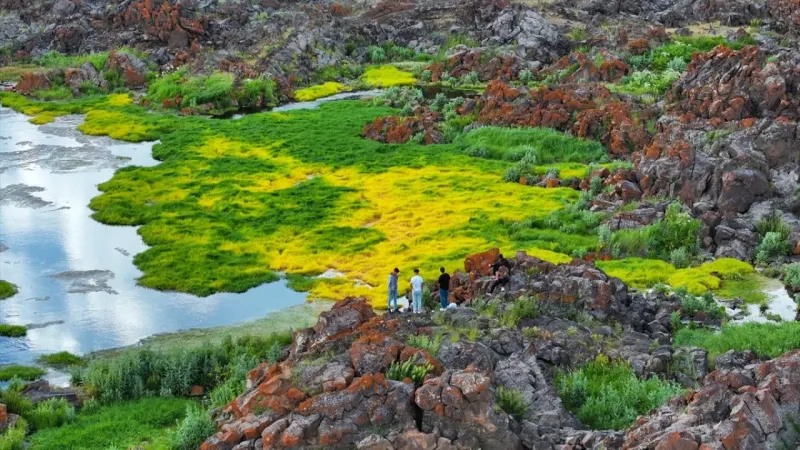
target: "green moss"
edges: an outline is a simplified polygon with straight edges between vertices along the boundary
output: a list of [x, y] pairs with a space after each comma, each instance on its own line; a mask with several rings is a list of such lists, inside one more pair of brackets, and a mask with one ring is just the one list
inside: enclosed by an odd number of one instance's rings
[[20, 325], [0, 324], [0, 336], [11, 337], [22, 337], [27, 334], [27, 330], [25, 326]]
[[286, 276], [287, 282], [287, 287], [298, 292], [307, 292], [313, 288], [320, 280], [314, 277], [310, 277], [302, 275], [296, 274], [289, 274]]
[[6, 366], [0, 366], [0, 381], [7, 381], [16, 377], [26, 381], [32, 381], [37, 379], [44, 375], [45, 371], [38, 367], [15, 365], [10, 365]]
[[85, 450], [105, 450], [109, 448], [128, 448], [133, 447], [151, 450], [172, 448], [172, 430], [178, 421], [184, 418], [187, 406], [194, 403], [190, 400], [173, 398], [146, 398], [139, 400], [127, 402], [101, 408], [95, 412], [78, 414], [73, 424], [38, 432], [30, 438], [30, 450], [70, 450], [79, 448]]
[[763, 290], [770, 280], [758, 274], [750, 273], [738, 279], [731, 279], [723, 280], [720, 289], [716, 291], [716, 295], [725, 299], [741, 299], [747, 303], [754, 304], [759, 304], [768, 300], [768, 296]]
[[800, 347], [800, 322], [786, 322], [778, 324], [771, 324], [749, 323], [738, 325], [726, 325], [718, 332], [706, 329], [692, 329], [686, 328], [679, 330], [675, 337], [675, 345], [696, 346], [708, 349], [711, 359], [730, 350], [741, 351], [750, 350], [764, 357], [773, 358], [781, 355], [786, 352]]
[[[747, 263], [731, 258], [721, 258], [694, 268], [677, 270], [668, 277], [667, 283], [675, 288], [682, 287], [687, 288], [688, 292], [695, 295], [702, 294], [710, 290], [719, 290], [722, 286], [723, 280], [741, 280], [744, 276], [753, 272], [753, 267]], [[738, 283], [738, 287], [742, 287], [742, 283]]]
[[82, 358], [66, 351], [56, 353], [41, 355], [37, 361], [42, 364], [55, 367], [64, 367], [76, 365], [82, 365], [84, 362]]
[[2, 300], [10, 297], [16, 295], [18, 291], [17, 287], [13, 284], [9, 282], [4, 280], [0, 280], [0, 300]]

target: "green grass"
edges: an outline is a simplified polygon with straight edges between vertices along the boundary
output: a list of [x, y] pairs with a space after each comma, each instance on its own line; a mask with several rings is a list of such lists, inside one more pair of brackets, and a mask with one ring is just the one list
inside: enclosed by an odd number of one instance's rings
[[554, 130], [543, 128], [508, 128], [491, 126], [478, 128], [467, 133], [458, 141], [458, 145], [469, 154], [477, 154], [487, 158], [515, 161], [522, 159], [529, 151], [535, 152], [537, 159], [537, 164], [549, 164], [557, 162], [566, 163], [583, 163], [598, 162], [606, 158], [606, 151], [599, 142], [571, 137]]
[[75, 365], [83, 365], [84, 361], [81, 357], [65, 351], [40, 356], [37, 361], [42, 364], [55, 367], [65, 367]]
[[523, 395], [519, 390], [507, 388], [503, 386], [497, 388], [495, 399], [497, 406], [505, 412], [520, 422], [527, 412], [529, 405], [525, 403]]
[[176, 423], [184, 418], [187, 406], [193, 404], [191, 400], [172, 398], [147, 398], [139, 400], [126, 402], [104, 407], [92, 413], [79, 413], [76, 417], [74, 423], [57, 428], [37, 432], [30, 439], [30, 450], [106, 450], [110, 448], [140, 448], [148, 450], [167, 450], [172, 448], [172, 429]]
[[100, 70], [104, 67], [105, 63], [108, 58], [108, 52], [95, 53], [79, 55], [66, 55], [54, 50], [46, 53], [35, 59], [35, 63], [45, 68], [54, 69], [63, 69], [72, 67], [75, 68], [80, 66], [86, 62], [92, 63], [96, 70]]
[[17, 294], [18, 290], [16, 286], [9, 282], [4, 280], [0, 280], [0, 300], [5, 299]]
[[675, 383], [661, 380], [655, 377], [645, 380], [637, 378], [630, 366], [621, 362], [609, 362], [608, 358], [601, 356], [580, 369], [570, 372], [559, 372], [555, 379], [555, 386], [566, 408], [573, 412], [580, 421], [594, 429], [608, 430], [606, 429], [622, 430], [632, 425], [638, 416], [646, 414], [652, 409], [661, 405], [672, 397], [683, 393], [683, 388]]
[[596, 265], [610, 276], [618, 278], [622, 280], [633, 287], [640, 288], [648, 288], [653, 286], [658, 283], [666, 282], [667, 278], [675, 269], [672, 265], [664, 261], [658, 260], [652, 260], [637, 258], [624, 258], [626, 259], [607, 261], [597, 261]]
[[25, 448], [24, 442], [28, 427], [27, 423], [24, 419], [20, 419], [13, 428], [6, 430], [4, 433], [0, 434], [0, 450], [24, 450]]
[[[275, 85], [273, 81], [263, 78], [242, 81], [241, 85], [235, 86], [233, 75], [229, 73], [217, 72], [207, 76], [203, 75], [189, 75], [186, 70], [182, 69], [171, 73], [165, 73], [151, 82], [148, 89], [147, 99], [163, 105], [193, 109], [201, 108], [210, 112], [216, 113], [238, 108], [274, 106], [276, 102], [275, 95]], [[210, 104], [210, 108], [205, 107]]]
[[711, 358], [731, 350], [741, 351], [750, 350], [762, 356], [774, 358], [790, 350], [800, 348], [800, 322], [786, 322], [778, 324], [768, 324], [750, 323], [738, 325], [726, 325], [718, 332], [706, 329], [681, 329], [675, 336], [675, 344], [678, 345], [703, 347], [709, 351]]
[[38, 367], [18, 365], [9, 365], [5, 366], [0, 366], [0, 381], [8, 381], [16, 377], [26, 381], [32, 381], [37, 379], [44, 375], [45, 371]]
[[27, 330], [25, 326], [19, 325], [0, 324], [0, 336], [9, 337], [23, 337], [27, 334]]

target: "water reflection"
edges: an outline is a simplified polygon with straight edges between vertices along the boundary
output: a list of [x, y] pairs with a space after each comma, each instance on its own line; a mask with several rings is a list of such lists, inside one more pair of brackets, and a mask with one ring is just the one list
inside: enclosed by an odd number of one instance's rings
[[203, 299], [185, 294], [160, 292], [136, 286], [135, 281], [141, 274], [132, 263], [133, 256], [146, 248], [134, 227], [107, 227], [91, 219], [88, 202], [99, 193], [95, 185], [110, 179], [115, 169], [131, 164], [146, 166], [157, 164], [151, 157], [152, 143], [129, 144], [102, 137], [85, 136], [74, 130], [82, 119], [77, 116], [65, 117], [43, 127], [27, 123], [28, 117], [0, 107], [0, 242], [9, 248], [0, 253], [0, 277], [17, 285], [20, 293], [8, 300], [0, 301], [0, 323], [43, 325], [30, 330], [24, 339], [0, 338], [0, 363], [32, 361], [40, 354], [65, 350], [76, 353], [131, 344], [149, 335], [189, 328], [223, 325], [262, 317], [269, 312], [304, 302], [305, 295], [291, 291], [281, 282], [263, 285], [242, 294], [218, 294]]

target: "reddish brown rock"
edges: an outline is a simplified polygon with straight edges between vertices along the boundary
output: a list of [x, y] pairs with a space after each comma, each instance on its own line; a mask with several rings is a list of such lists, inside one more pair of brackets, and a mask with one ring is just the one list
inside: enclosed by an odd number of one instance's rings
[[25, 95], [29, 95], [38, 90], [45, 90], [51, 88], [51, 81], [47, 73], [35, 72], [31, 72], [29, 73], [24, 73], [20, 76], [20, 80], [16, 83], [15, 90], [19, 93]]
[[498, 260], [500, 253], [499, 248], [494, 248], [484, 252], [471, 255], [465, 259], [464, 266], [466, 272], [470, 273], [474, 272], [481, 275], [492, 275], [492, 265]]

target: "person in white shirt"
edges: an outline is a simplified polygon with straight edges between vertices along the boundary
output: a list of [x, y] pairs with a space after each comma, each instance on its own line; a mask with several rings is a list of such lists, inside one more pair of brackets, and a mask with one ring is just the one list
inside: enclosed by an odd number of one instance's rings
[[415, 275], [410, 280], [412, 295], [413, 303], [413, 311], [416, 313], [423, 313], [422, 305], [423, 287], [424, 280], [419, 274], [419, 269], [415, 269], [414, 272]]

